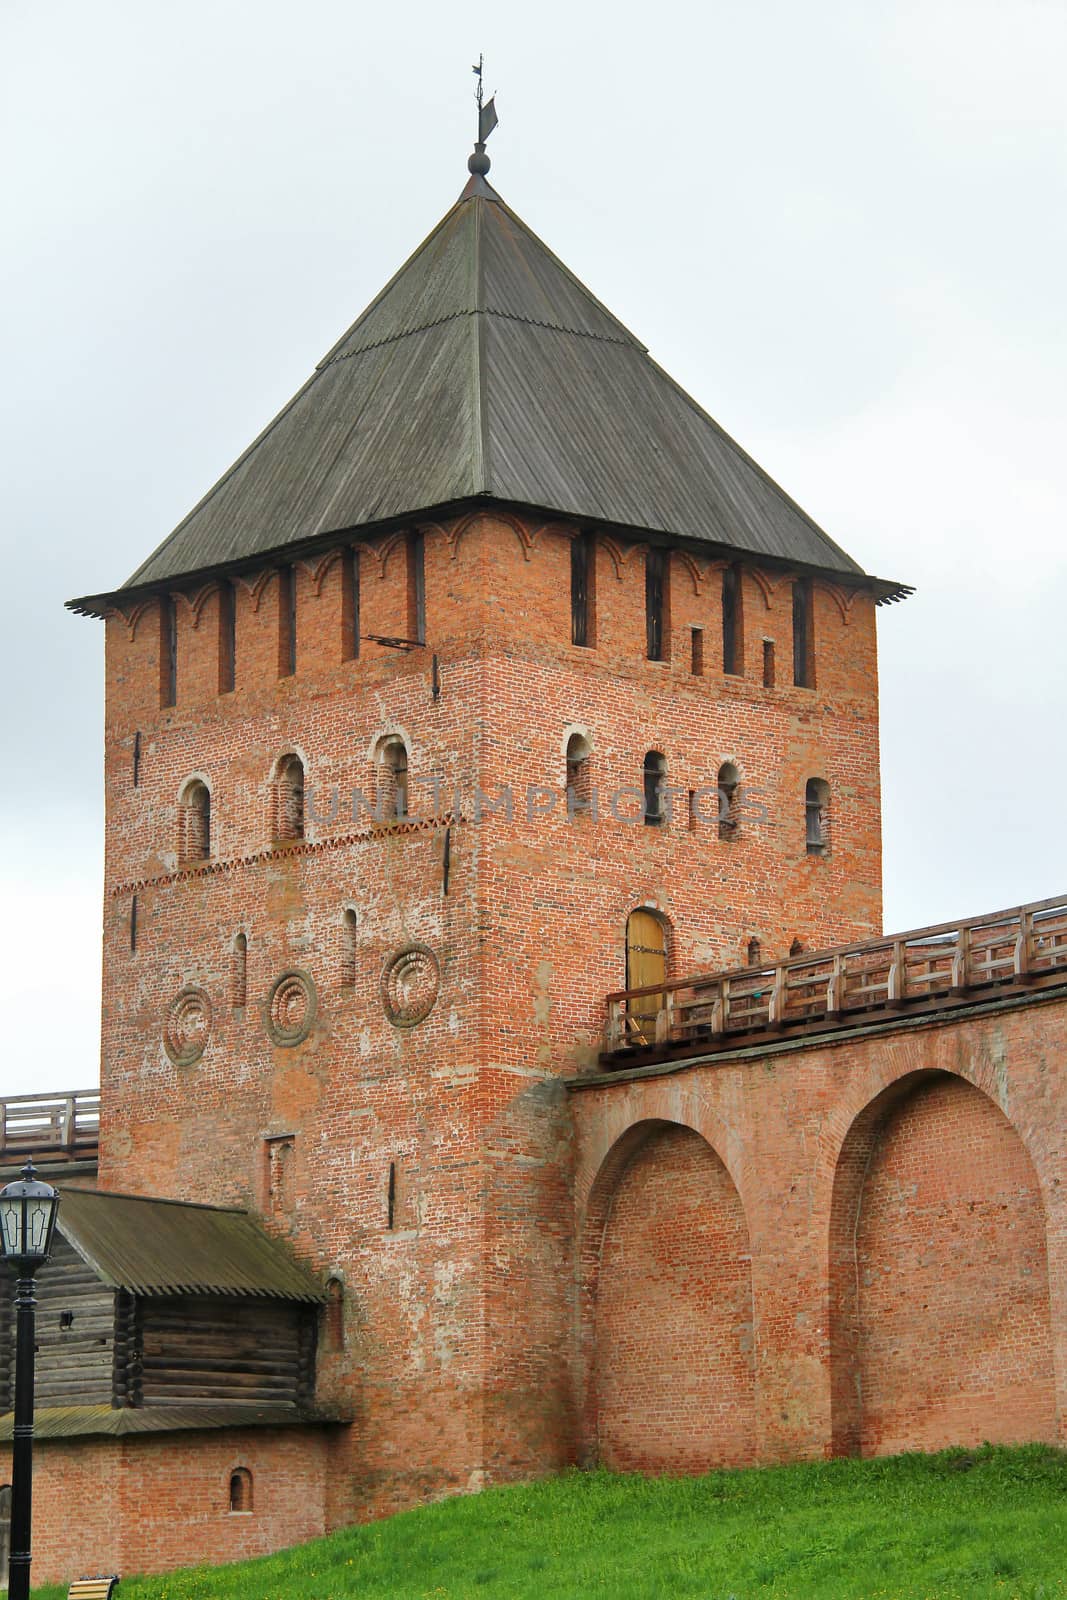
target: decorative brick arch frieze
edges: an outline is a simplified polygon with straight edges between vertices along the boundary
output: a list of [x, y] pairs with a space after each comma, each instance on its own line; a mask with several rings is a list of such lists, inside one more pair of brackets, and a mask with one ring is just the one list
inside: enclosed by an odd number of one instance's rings
[[138, 602], [131, 607], [115, 607], [107, 612], [108, 617], [121, 618], [126, 627], [128, 639], [131, 643], [135, 641], [138, 625], [145, 614], [158, 608], [159, 596], [151, 596]]
[[694, 596], [700, 597], [704, 583], [709, 575], [709, 570], [706, 564], [699, 561], [687, 551], [680, 549], [675, 549], [673, 553], [688, 575], [691, 583]]
[[185, 596], [192, 612], [192, 625], [194, 630], [198, 630], [207, 601], [214, 595], [218, 594], [222, 585], [217, 581], [210, 581], [204, 585], [193, 596]]
[[529, 562], [542, 534], [549, 528], [557, 528], [564, 532], [563, 525], [558, 523], [547, 523], [531, 529], [519, 518], [506, 511], [479, 509], [453, 522], [443, 530], [449, 545], [451, 559], [457, 559], [460, 544], [465, 534], [474, 526], [486, 523], [505, 526], [514, 533], [519, 543], [525, 561]]
[[234, 581], [241, 584], [250, 597], [253, 614], [258, 613], [263, 595], [271, 580], [278, 577], [279, 569], [273, 566], [267, 566], [254, 575], [240, 575]]
[[309, 574], [313, 591], [317, 597], [321, 597], [323, 585], [327, 576], [334, 565], [342, 559], [345, 553], [344, 549], [340, 547], [335, 547], [324, 554], [314, 565], [308, 566]]
[[850, 625], [852, 618], [852, 609], [861, 591], [857, 589], [846, 590], [833, 583], [824, 580], [818, 582], [818, 587], [826, 592], [832, 599], [841, 617], [842, 624], [846, 626]]
[[624, 545], [607, 534], [598, 534], [597, 542], [608, 554], [612, 562], [615, 574], [617, 580], [622, 581], [624, 576], [623, 567], [637, 553], [644, 550], [645, 546], [638, 544], [632, 544]]

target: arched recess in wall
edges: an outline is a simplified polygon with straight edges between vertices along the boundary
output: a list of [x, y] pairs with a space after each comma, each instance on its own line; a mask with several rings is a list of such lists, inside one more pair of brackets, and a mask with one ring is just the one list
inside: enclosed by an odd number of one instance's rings
[[232, 1514], [250, 1514], [253, 1510], [253, 1483], [251, 1471], [239, 1466], [231, 1472], [229, 1483], [229, 1509]]
[[602, 1165], [598, 1203], [590, 1208], [584, 1261], [596, 1263], [587, 1309], [592, 1319], [589, 1425], [594, 1436], [597, 1459], [613, 1470], [689, 1473], [750, 1463], [755, 1455], [755, 1391], [751, 1268], [748, 1229], [740, 1197], [722, 1161], [703, 1137], [687, 1125], [650, 1120], [629, 1130]]
[[184, 785], [179, 800], [179, 823], [178, 856], [180, 864], [190, 864], [209, 859], [211, 852], [211, 807], [210, 792], [205, 782], [199, 778], [192, 778]]
[[832, 1423], [833, 1453], [871, 1455], [958, 1445], [1055, 1439], [1056, 1420], [1044, 1205], [1033, 1165], [1020, 1137], [996, 1104], [967, 1081], [944, 1072], [919, 1072], [906, 1076], [871, 1102], [853, 1123], [840, 1152], [834, 1179], [829, 1248]]
[[[639, 989], [666, 982], [668, 958], [668, 929], [665, 919], [657, 912], [646, 907], [637, 907], [627, 917], [625, 985], [626, 989]], [[657, 1019], [664, 1005], [664, 995], [659, 992], [634, 997], [627, 1003], [627, 1027], [634, 1043], [651, 1043], [655, 1042]]]
[[305, 770], [303, 760], [294, 752], [290, 752], [280, 758], [276, 765], [271, 786], [271, 826], [273, 843], [283, 843], [303, 839], [305, 835]]
[[377, 742], [374, 755], [375, 775], [375, 794], [377, 814], [381, 820], [402, 820], [409, 816], [409, 754], [406, 740], [399, 734], [389, 734]]

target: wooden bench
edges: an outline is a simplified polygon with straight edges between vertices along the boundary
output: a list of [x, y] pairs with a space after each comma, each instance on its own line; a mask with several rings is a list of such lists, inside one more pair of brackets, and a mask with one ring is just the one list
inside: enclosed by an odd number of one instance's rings
[[110, 1600], [119, 1582], [118, 1576], [102, 1576], [71, 1581], [68, 1592], [68, 1600]]

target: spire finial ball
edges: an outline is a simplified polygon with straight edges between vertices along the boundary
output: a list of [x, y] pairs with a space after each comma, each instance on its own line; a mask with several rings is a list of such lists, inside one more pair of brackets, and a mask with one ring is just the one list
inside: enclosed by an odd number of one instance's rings
[[480, 142], [475, 145], [475, 149], [468, 160], [468, 170], [473, 175], [485, 176], [490, 169], [491, 164], [490, 159], [486, 153], [484, 143]]

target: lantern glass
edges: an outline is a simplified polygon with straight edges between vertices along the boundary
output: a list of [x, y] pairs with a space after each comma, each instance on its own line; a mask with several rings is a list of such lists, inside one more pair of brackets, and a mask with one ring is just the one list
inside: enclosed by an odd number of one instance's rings
[[32, 1163], [28, 1163], [21, 1180], [8, 1184], [0, 1193], [0, 1250], [5, 1258], [29, 1265], [44, 1262], [50, 1253], [59, 1197], [52, 1187], [35, 1179]]
[[22, 1228], [22, 1203], [20, 1199], [0, 1199], [0, 1246], [5, 1257], [18, 1256], [21, 1252]]

